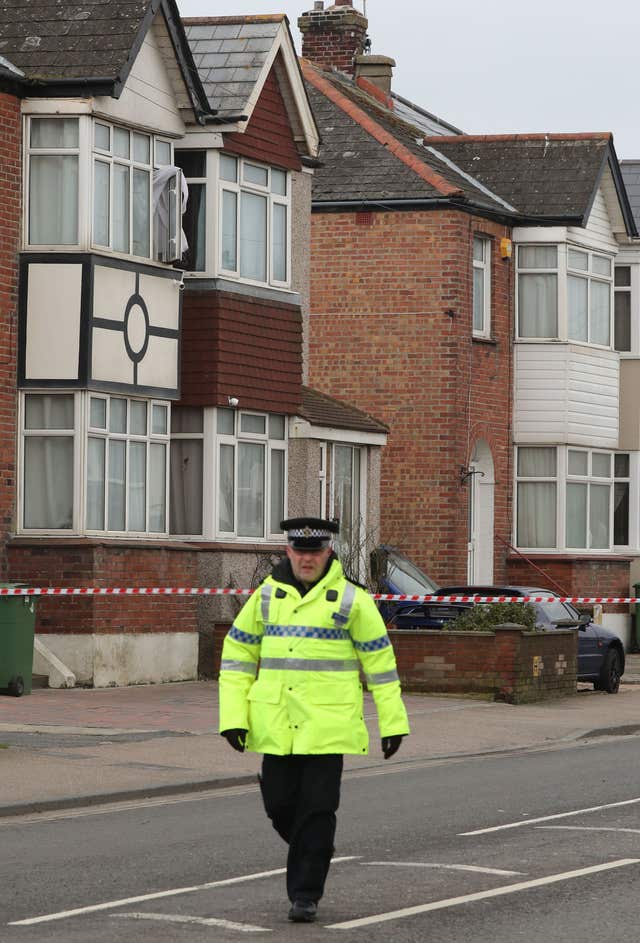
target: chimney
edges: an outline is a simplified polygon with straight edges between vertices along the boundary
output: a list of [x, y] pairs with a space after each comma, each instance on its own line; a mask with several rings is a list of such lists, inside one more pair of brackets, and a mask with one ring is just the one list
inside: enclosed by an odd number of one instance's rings
[[298, 26], [302, 35], [302, 57], [326, 68], [334, 68], [353, 76], [355, 69], [355, 59], [363, 53], [367, 38], [368, 19], [352, 6], [349, 0], [335, 0], [334, 4], [325, 9], [323, 0], [315, 0], [314, 9], [302, 14], [298, 20]]
[[395, 59], [380, 55], [358, 55], [355, 59], [355, 77], [357, 82], [358, 78], [362, 78], [376, 86], [388, 97], [391, 93], [391, 85], [393, 70], [396, 64]]

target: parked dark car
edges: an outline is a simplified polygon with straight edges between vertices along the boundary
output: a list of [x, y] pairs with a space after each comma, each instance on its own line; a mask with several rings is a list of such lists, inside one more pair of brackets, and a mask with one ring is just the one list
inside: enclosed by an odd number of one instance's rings
[[[380, 593], [398, 595], [433, 595], [439, 592], [437, 585], [424, 572], [397, 549], [388, 545], [379, 545], [371, 555], [371, 569], [376, 591]], [[378, 604], [382, 616], [387, 624], [392, 624], [398, 628], [440, 628], [447, 622], [456, 617], [464, 606], [450, 605], [443, 603], [428, 603], [393, 602], [382, 600]]]

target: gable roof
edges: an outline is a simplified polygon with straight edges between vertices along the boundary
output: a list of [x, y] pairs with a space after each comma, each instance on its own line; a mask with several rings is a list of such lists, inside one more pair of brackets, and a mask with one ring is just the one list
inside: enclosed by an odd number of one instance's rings
[[210, 105], [217, 113], [218, 119], [232, 126], [249, 121], [268, 75], [275, 68], [295, 135], [299, 142], [304, 141], [307, 153], [314, 158], [317, 154], [319, 139], [317, 128], [308, 98], [306, 94], [286, 16], [282, 14], [269, 15], [184, 18], [182, 22], [200, 78]]
[[0, 0], [0, 54], [23, 72], [29, 85], [36, 88], [39, 95], [56, 97], [95, 94], [119, 97], [137, 55], [154, 18], [160, 10], [164, 16], [172, 40], [170, 53], [177, 59], [197, 117], [212, 113], [202, 90], [174, 0], [84, 0], [80, 3], [69, 0]]

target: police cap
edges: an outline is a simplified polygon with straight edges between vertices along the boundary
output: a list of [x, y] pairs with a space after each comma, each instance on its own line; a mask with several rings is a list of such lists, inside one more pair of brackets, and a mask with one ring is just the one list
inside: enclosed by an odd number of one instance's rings
[[287, 539], [290, 546], [295, 549], [323, 549], [329, 547], [332, 539], [332, 535], [338, 533], [340, 527], [336, 521], [322, 519], [314, 517], [301, 517], [282, 521], [280, 525], [283, 530], [287, 532]]

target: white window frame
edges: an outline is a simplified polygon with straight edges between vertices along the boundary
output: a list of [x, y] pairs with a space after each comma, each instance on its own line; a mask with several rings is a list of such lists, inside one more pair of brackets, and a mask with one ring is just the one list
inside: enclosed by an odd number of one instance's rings
[[[609, 350], [613, 349], [614, 337], [614, 254], [568, 242], [531, 242], [524, 240], [517, 247], [516, 290], [515, 294], [516, 316], [516, 338], [519, 343], [541, 343], [557, 341]], [[557, 332], [555, 336], [522, 336], [520, 329], [519, 279], [521, 275], [532, 275], [556, 274], [557, 278]], [[588, 340], [583, 340], [569, 337], [569, 316], [568, 283], [569, 276], [586, 279], [588, 286], [588, 303], [587, 310]], [[591, 306], [592, 286], [594, 282], [609, 285], [609, 343], [605, 345], [592, 341], [592, 313]], [[521, 250], [529, 248], [545, 248], [555, 247], [557, 251], [557, 267], [524, 268], [521, 264]], [[588, 268], [584, 270], [577, 269], [569, 264], [569, 256], [572, 251], [583, 253], [588, 257]], [[594, 261], [597, 257], [608, 261], [610, 268], [610, 276], [594, 272]]]
[[[220, 172], [220, 154], [218, 153], [215, 167], [218, 199], [217, 226], [218, 237], [216, 241], [217, 268], [221, 275], [245, 283], [287, 289], [291, 284], [291, 243], [292, 239], [291, 198], [292, 179], [289, 171], [228, 153], [223, 156], [236, 160], [236, 182], [222, 180]], [[263, 197], [267, 202], [266, 255], [266, 281], [253, 279], [241, 274], [241, 198], [243, 192]], [[235, 269], [225, 268], [223, 264], [223, 243], [222, 236], [224, 191], [236, 194], [236, 232]], [[275, 277], [273, 259], [273, 225], [274, 209], [276, 205], [284, 206], [286, 213], [286, 238], [287, 242], [285, 255], [286, 277], [283, 281]], [[246, 180], [246, 173], [248, 166], [267, 172], [267, 182], [265, 186]], [[278, 194], [273, 191], [272, 175], [274, 171], [285, 174], [286, 184], [286, 195]]]
[[[84, 511], [85, 531], [90, 534], [101, 534], [119, 536], [136, 536], [167, 537], [169, 530], [169, 502], [170, 402], [156, 399], [145, 399], [118, 394], [108, 395], [88, 391], [86, 413], [86, 433], [84, 444], [87, 454], [84, 482], [88, 493], [87, 475], [88, 471], [88, 439], [105, 440], [104, 502], [104, 527], [91, 529], [85, 524], [88, 520], [87, 495], [85, 496]], [[108, 518], [109, 500], [109, 450], [111, 442], [125, 442], [125, 528], [121, 530], [110, 530]], [[133, 531], [130, 527], [130, 483], [129, 478], [130, 462], [129, 457], [132, 444], [145, 444], [145, 529]], [[150, 530], [151, 464], [151, 452], [153, 444], [165, 446], [164, 474], [165, 478], [164, 530]], [[112, 403], [119, 400], [127, 402], [127, 427], [125, 432], [117, 432], [109, 430], [109, 417]], [[131, 406], [135, 403], [143, 403], [146, 408], [146, 433], [131, 432]], [[106, 427], [91, 426], [91, 412], [90, 408], [92, 399], [104, 401], [106, 405]], [[155, 405], [166, 410], [166, 433], [154, 433], [152, 429], [153, 411]]]
[[[34, 389], [21, 391], [19, 399], [19, 426], [20, 432], [18, 490], [18, 532], [27, 535], [44, 534], [58, 536], [97, 534], [119, 537], [141, 536], [151, 539], [160, 539], [168, 537], [169, 517], [169, 454], [170, 402], [157, 399], [146, 399], [116, 394], [111, 396], [91, 391], [79, 391], [71, 392]], [[87, 506], [88, 442], [90, 437], [120, 439], [146, 442], [145, 507], [146, 531], [109, 531], [106, 509], [105, 514], [105, 528], [101, 530], [87, 528]], [[30, 437], [55, 436], [73, 437], [73, 527], [63, 529], [26, 527], [24, 521], [25, 440]], [[147, 408], [147, 435], [114, 434], [90, 425], [90, 398], [106, 400], [120, 399], [145, 403]], [[73, 395], [74, 407], [74, 430], [25, 430], [26, 397], [33, 394], [49, 396]], [[150, 446], [153, 442], [165, 444], [165, 531], [149, 531], [150, 469]], [[167, 407], [167, 434], [163, 435], [150, 432], [154, 405]], [[107, 449], [105, 446], [105, 508], [108, 509], [108, 468]], [[125, 495], [128, 509], [129, 492], [128, 483]], [[129, 404], [126, 411], [129, 417]]]
[[[288, 488], [288, 424], [285, 415], [252, 410], [218, 409], [208, 410], [213, 416], [215, 469], [214, 486], [215, 497], [213, 509], [214, 515], [212, 528], [215, 538], [240, 542], [271, 542], [282, 539], [282, 532], [279, 526], [280, 520], [271, 522], [272, 456], [274, 451], [284, 452], [283, 477], [283, 516], [286, 516]], [[253, 443], [265, 445], [264, 501], [263, 510], [263, 528], [262, 535], [238, 535], [238, 515], [239, 498], [238, 477], [239, 473], [238, 448], [241, 443]], [[234, 487], [233, 530], [225, 531], [220, 528], [219, 523], [220, 454], [222, 445], [234, 446]], [[265, 433], [241, 431], [242, 416], [265, 418]], [[220, 411], [233, 416], [233, 434], [228, 434], [217, 432], [217, 422]], [[272, 437], [270, 431], [270, 416], [282, 420], [283, 428], [283, 438]], [[269, 531], [270, 522], [273, 526]]]
[[[59, 115], [43, 113], [25, 116], [23, 128], [24, 152], [24, 161], [23, 178], [25, 182], [24, 191], [24, 207], [22, 221], [22, 247], [34, 251], [49, 251], [53, 250], [70, 251], [77, 250], [87, 244], [88, 232], [86, 224], [88, 193], [87, 164], [82, 155], [87, 153], [88, 144], [89, 124], [86, 116], [63, 112]], [[73, 243], [30, 243], [29, 223], [31, 208], [31, 157], [48, 155], [76, 156], [78, 160], [78, 183], [77, 206], [77, 241]], [[73, 148], [32, 147], [31, 140], [32, 122], [41, 119], [74, 120], [78, 122], [78, 146]]]
[[[169, 264], [181, 257], [182, 249], [181, 237], [182, 175], [178, 167], [168, 184], [171, 194], [172, 217], [174, 224], [168, 238], [173, 251], [164, 254], [164, 259], [157, 258], [154, 243], [153, 175], [160, 165], [156, 157], [158, 145], [170, 148], [171, 155], [173, 144], [168, 137], [131, 126], [118, 125], [86, 113], [71, 112], [66, 108], [49, 113], [41, 109], [24, 117], [25, 154], [24, 158], [25, 202], [22, 224], [22, 248], [32, 251], [75, 251], [86, 249], [127, 259], [141, 259]], [[78, 156], [78, 195], [77, 243], [31, 243], [29, 230], [31, 183], [31, 160], [35, 155]], [[133, 220], [133, 202], [132, 195], [134, 169], [148, 170], [149, 178], [148, 202], [149, 206], [148, 235], [149, 255], [135, 255], [132, 250]], [[129, 252], [113, 250], [113, 222], [114, 202], [113, 165], [129, 166]], [[78, 146], [74, 148], [36, 148], [31, 146], [31, 123], [40, 119], [59, 120], [76, 120], [78, 124]], [[96, 161], [109, 166], [109, 245], [96, 243], [94, 235], [95, 171]], [[128, 159], [115, 156], [113, 145], [115, 127], [128, 132], [132, 149], [135, 134], [149, 139], [149, 163], [134, 160], [132, 150]], [[109, 150], [98, 147], [95, 142], [95, 132], [98, 125], [109, 128]]]
[[[473, 282], [472, 287], [472, 336], [488, 338], [491, 332], [491, 265], [492, 243], [491, 238], [479, 233], [474, 233], [472, 243]], [[476, 301], [475, 282], [475, 271], [483, 272], [483, 287], [481, 303], [482, 307], [482, 326], [475, 326], [475, 305]], [[482, 259], [476, 259], [475, 249], [478, 244], [482, 251]]]
[[[519, 551], [533, 553], [546, 552], [588, 555], [613, 553], [617, 550], [614, 544], [614, 528], [615, 481], [629, 482], [629, 547], [637, 546], [639, 538], [638, 527], [634, 522], [638, 509], [633, 482], [637, 480], [640, 466], [637, 453], [569, 445], [553, 446], [545, 443], [533, 444], [516, 445], [514, 465], [514, 497], [513, 542]], [[529, 547], [518, 543], [518, 517], [519, 483], [538, 481], [554, 481], [556, 488], [556, 541], [553, 547]], [[574, 483], [587, 485], [586, 547], [569, 547], [567, 537], [567, 486]], [[590, 547], [590, 489], [591, 485], [605, 485], [609, 487], [608, 547]], [[556, 448], [556, 475], [552, 477], [541, 477], [519, 476], [518, 471], [518, 448]], [[586, 474], [569, 473], [569, 452], [585, 454]], [[615, 477], [615, 457], [617, 453], [629, 456], [629, 478]], [[609, 476], [593, 475], [593, 457], [600, 455], [609, 457]]]

